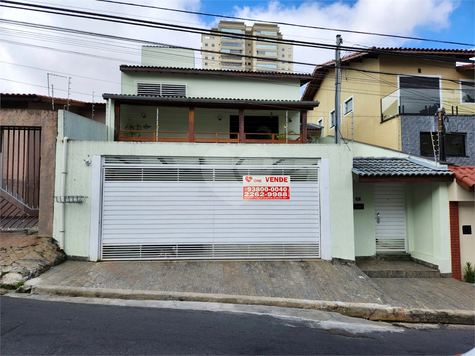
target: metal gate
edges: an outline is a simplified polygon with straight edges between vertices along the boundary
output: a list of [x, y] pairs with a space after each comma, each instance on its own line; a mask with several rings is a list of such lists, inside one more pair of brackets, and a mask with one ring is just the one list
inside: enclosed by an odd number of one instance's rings
[[[102, 256], [103, 260], [132, 259], [233, 259], [266, 258], [320, 258], [320, 205], [318, 177], [319, 173], [318, 160], [275, 159], [271, 160], [251, 159], [181, 158], [169, 157], [147, 158], [120, 158], [106, 157], [104, 166], [102, 236]], [[287, 175], [291, 177], [290, 200], [243, 200], [243, 187], [242, 178], [246, 175]]]
[[37, 225], [39, 212], [41, 144], [41, 128], [37, 127], [2, 126], [0, 136], [1, 140], [0, 171], [0, 213], [1, 217], [0, 230], [15, 230], [27, 228]]
[[375, 222], [376, 252], [406, 252], [406, 222], [405, 211], [404, 190], [402, 184], [398, 183], [380, 183], [375, 185], [374, 191], [375, 209]]

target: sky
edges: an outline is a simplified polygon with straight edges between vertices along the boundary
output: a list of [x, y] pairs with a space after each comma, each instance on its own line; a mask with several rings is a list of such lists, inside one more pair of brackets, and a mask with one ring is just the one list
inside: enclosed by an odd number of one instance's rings
[[[199, 0], [114, 0], [125, 4], [94, 0], [18, 0], [23, 3], [78, 10], [175, 25], [209, 29], [227, 16], [249, 19], [246, 23], [273, 21], [279, 23], [281, 32], [285, 39], [325, 44], [335, 44], [335, 36], [341, 33], [344, 47], [403, 47], [475, 49], [475, 0], [407, 0], [305, 1], [281, 0], [277, 1]], [[70, 17], [54, 14], [7, 8], [8, 2], [0, 1], [0, 93], [38, 94], [66, 98], [69, 90], [70, 98], [76, 100], [102, 102], [102, 93], [120, 93], [120, 64], [140, 65], [141, 45], [162, 44], [198, 49], [202, 46], [200, 34]], [[294, 60], [307, 65], [294, 64], [294, 72], [311, 73], [315, 65], [323, 63], [334, 58], [335, 50], [294, 46]], [[431, 41], [412, 40], [393, 37], [359, 34], [345, 31], [356, 31], [426, 39]], [[62, 31], [53, 31], [37, 27], [41, 25], [60, 27]], [[195, 51], [195, 66], [201, 67], [201, 54]], [[166, 9], [182, 10], [210, 14], [214, 16], [165, 10]], [[72, 29], [90, 33], [90, 35], [66, 32]], [[300, 25], [325, 28], [330, 30], [304, 28]], [[100, 37], [95, 34], [113, 36], [117, 39]], [[444, 43], [439, 41], [462, 43], [467, 45]], [[342, 55], [351, 53], [345, 50]], [[150, 6], [131, 6], [130, 4]]]

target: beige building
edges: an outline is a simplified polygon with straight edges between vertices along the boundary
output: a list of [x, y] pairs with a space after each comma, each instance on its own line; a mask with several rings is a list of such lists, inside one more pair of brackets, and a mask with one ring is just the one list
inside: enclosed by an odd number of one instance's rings
[[[434, 130], [434, 116], [439, 108], [445, 108], [448, 119], [445, 150], [447, 161], [459, 165], [475, 166], [475, 98], [474, 64], [460, 65], [456, 62], [467, 63], [475, 54], [474, 50], [442, 49], [391, 48], [379, 48], [373, 47], [364, 51], [356, 52], [342, 58], [341, 73], [340, 131], [343, 138], [434, 159], [434, 145], [431, 140]], [[314, 78], [307, 87], [301, 99], [305, 101], [314, 100], [321, 104], [308, 114], [308, 121], [324, 127], [322, 137], [334, 136], [335, 126], [335, 63], [332, 61], [316, 67], [313, 74]]]
[[[221, 21], [217, 28], [212, 28], [209, 34], [202, 35], [202, 68], [205, 69], [259, 71], [293, 72], [293, 45], [281, 44], [283, 37], [277, 25], [257, 23], [252, 26], [248, 26], [243, 22], [225, 21]], [[245, 35], [241, 38], [239, 35]]]

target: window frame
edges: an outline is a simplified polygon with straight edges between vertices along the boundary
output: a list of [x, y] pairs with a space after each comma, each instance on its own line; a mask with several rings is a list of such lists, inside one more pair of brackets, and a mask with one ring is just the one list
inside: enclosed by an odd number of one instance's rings
[[472, 83], [475, 87], [475, 80], [464, 79], [460, 79], [462, 80], [459, 80], [460, 98], [460, 104], [465, 105], [474, 105], [475, 103], [475, 96], [473, 102], [464, 102], [463, 99], [463, 82], [468, 83]]
[[[401, 101], [401, 93], [403, 89], [409, 89], [407, 88], [401, 88], [401, 78], [427, 78], [432, 79], [437, 78], [438, 80], [438, 96], [439, 100], [437, 104], [438, 104], [438, 108], [442, 108], [442, 85], [441, 81], [442, 77], [439, 75], [421, 75], [409, 74], [405, 74], [403, 75], [398, 75], [398, 99], [399, 107], [403, 107], [403, 103]], [[398, 109], [400, 115], [421, 115], [423, 116], [432, 115], [434, 114], [430, 114], [412, 113], [400, 112], [400, 109]]]
[[[352, 95], [344, 101], [343, 106], [343, 112], [344, 116], [346, 116], [354, 112], [354, 96]], [[352, 101], [352, 107], [350, 111], [346, 111], [346, 106], [348, 102]]]
[[[450, 133], [450, 134], [446, 133], [446, 138], [445, 142], [446, 144], [445, 149], [445, 153], [446, 157], [467, 157], [467, 147], [466, 143], [467, 133], [458, 132]], [[431, 148], [432, 146], [431, 137], [430, 139], [431, 132], [420, 131], [419, 136], [419, 152], [422, 157], [434, 157], [434, 153], [432, 150], [431, 154], [423, 153], [423, 144], [426, 145], [429, 143]], [[454, 139], [458, 138], [462, 138], [462, 152], [459, 154], [452, 154], [448, 151], [449, 143], [447, 139], [449, 137]], [[439, 133], [435, 132], [432, 132], [432, 135], [436, 136]], [[425, 136], [425, 140], [423, 142], [423, 136]]]
[[[332, 113], [336, 111], [335, 109], [334, 109], [330, 111], [329, 114], [330, 125], [329, 130], [333, 129], [336, 126], [333, 123], [332, 117]], [[339, 124], [341, 127], [342, 123], [342, 117], [341, 104], [340, 107], [340, 117]]]
[[321, 129], [321, 133], [320, 137], [323, 137], [324, 135], [323, 117], [322, 117], [318, 120], [317, 121], [317, 125], [321, 126], [322, 127]]

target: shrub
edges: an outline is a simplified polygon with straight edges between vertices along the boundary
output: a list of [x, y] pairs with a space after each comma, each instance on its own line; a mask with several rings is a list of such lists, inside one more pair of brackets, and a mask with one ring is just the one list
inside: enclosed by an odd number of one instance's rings
[[463, 280], [468, 283], [474, 283], [475, 268], [472, 266], [470, 262], [466, 262], [466, 266], [464, 267], [463, 276]]

